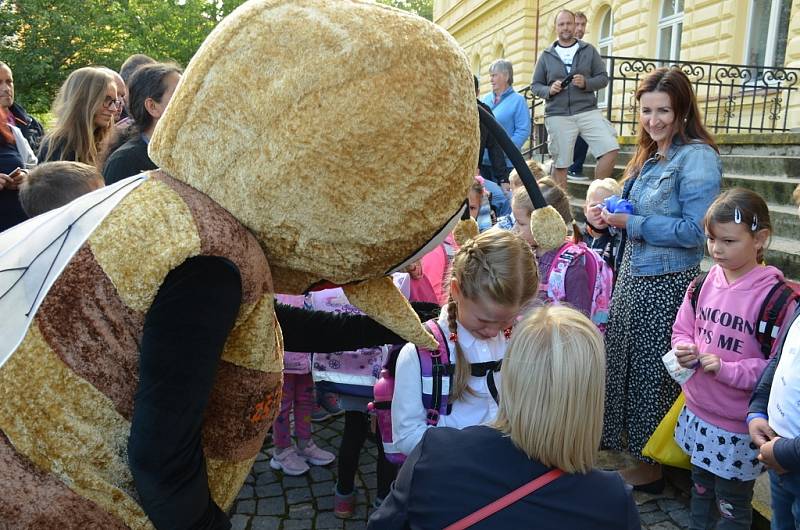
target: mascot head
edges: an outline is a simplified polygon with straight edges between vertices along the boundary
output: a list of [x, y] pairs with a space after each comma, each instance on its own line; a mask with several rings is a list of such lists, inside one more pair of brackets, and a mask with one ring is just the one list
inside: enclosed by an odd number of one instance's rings
[[421, 255], [450, 231], [459, 217], [475, 168], [479, 139], [473, 80], [468, 63], [458, 44], [442, 29], [419, 17], [383, 5], [355, 0], [253, 0], [240, 7], [214, 30], [191, 61], [149, 145], [150, 156], [163, 170], [201, 191], [228, 210], [256, 236], [269, 260], [276, 292], [300, 293], [319, 285], [343, 285], [352, 302], [410, 341], [430, 344], [430, 338], [407, 307], [398, 309], [386, 275]]

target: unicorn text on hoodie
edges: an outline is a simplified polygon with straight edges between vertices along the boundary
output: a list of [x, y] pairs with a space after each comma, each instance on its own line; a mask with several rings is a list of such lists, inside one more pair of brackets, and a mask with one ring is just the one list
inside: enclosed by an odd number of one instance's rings
[[757, 266], [732, 282], [728, 282], [722, 268], [715, 264], [710, 270], [697, 300], [696, 311], [691, 304], [691, 291], [687, 292], [673, 327], [672, 344], [693, 343], [701, 353], [711, 353], [720, 357], [720, 368], [717, 374], [699, 368], [683, 386], [687, 408], [705, 421], [732, 432], [747, 433], [746, 417], [750, 395], [768, 360], [764, 358], [755, 334], [760, 308], [772, 285], [785, 279], [781, 271], [772, 266]]

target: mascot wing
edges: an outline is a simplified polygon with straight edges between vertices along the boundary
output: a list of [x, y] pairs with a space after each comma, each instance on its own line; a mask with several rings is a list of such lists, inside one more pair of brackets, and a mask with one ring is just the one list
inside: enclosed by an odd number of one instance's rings
[[5, 363], [22, 341], [42, 301], [67, 264], [101, 222], [122, 199], [147, 179], [142, 173], [83, 196], [60, 208], [35, 217], [0, 234], [0, 314], [4, 315], [0, 321], [0, 367]]

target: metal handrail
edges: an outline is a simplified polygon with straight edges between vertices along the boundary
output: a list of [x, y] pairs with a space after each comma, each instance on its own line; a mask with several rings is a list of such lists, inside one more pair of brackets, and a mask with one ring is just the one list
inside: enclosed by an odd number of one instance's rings
[[[759, 65], [747, 65], [694, 61], [666, 60], [651, 58], [642, 58], [610, 55], [602, 57], [608, 66], [609, 82], [606, 88], [610, 94], [609, 103], [605, 110], [607, 119], [614, 124], [620, 134], [636, 134], [638, 123], [638, 101], [634, 94], [641, 80], [650, 72], [661, 66], [678, 67], [688, 76], [692, 83], [705, 126], [714, 133], [788, 132], [788, 112], [792, 93], [798, 90], [800, 69]], [[534, 135], [535, 110], [544, 101], [534, 96], [529, 86], [519, 91], [531, 101], [530, 107], [532, 124], [531, 145], [535, 145], [534, 136], [541, 138], [542, 134]]]

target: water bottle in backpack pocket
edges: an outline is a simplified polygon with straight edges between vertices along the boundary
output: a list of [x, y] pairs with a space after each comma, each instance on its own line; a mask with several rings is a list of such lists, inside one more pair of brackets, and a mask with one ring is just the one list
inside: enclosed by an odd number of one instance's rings
[[[420, 363], [422, 382], [422, 400], [427, 412], [428, 425], [437, 425], [440, 415], [450, 414], [449, 392], [453, 371], [448, 344], [441, 328], [435, 320], [430, 320], [424, 323], [440, 345], [436, 351], [417, 347]], [[406, 455], [398, 451], [393, 444], [393, 438], [391, 416], [391, 403], [393, 398], [395, 382], [394, 377], [394, 367], [400, 348], [395, 348], [390, 352], [386, 364], [374, 386], [374, 401], [368, 405], [370, 412], [375, 413], [377, 418], [377, 425], [382, 441], [385, 456], [388, 461], [399, 466], [406, 460]]]

